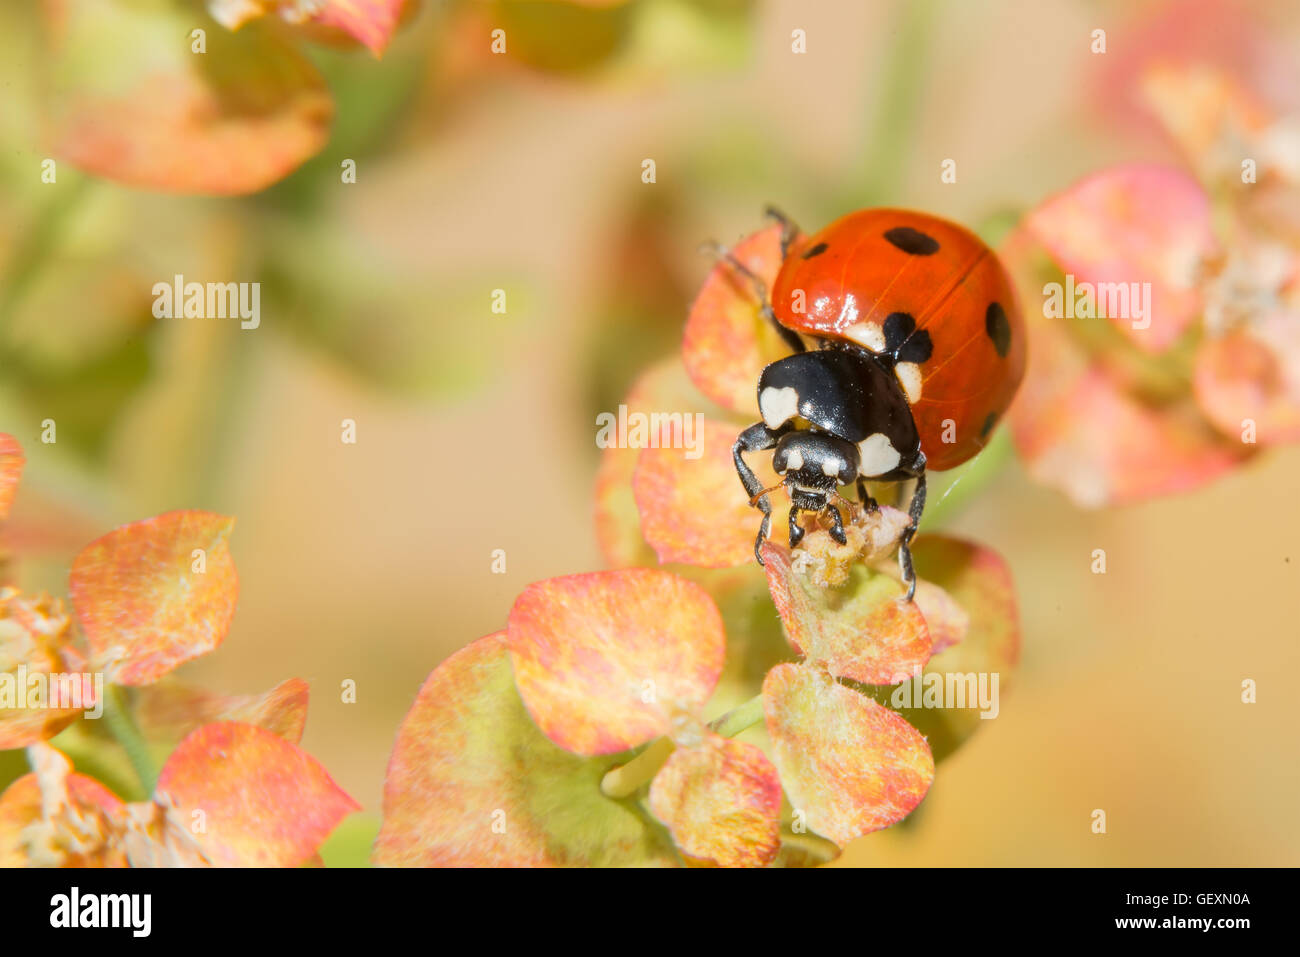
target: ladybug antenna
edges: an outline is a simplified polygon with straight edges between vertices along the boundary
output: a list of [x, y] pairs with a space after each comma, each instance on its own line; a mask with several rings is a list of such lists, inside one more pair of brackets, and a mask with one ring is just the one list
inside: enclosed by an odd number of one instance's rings
[[780, 482], [775, 485], [760, 491], [750, 498], [749, 505], [752, 507], [756, 506], [761, 498], [769, 493], [777, 490], [783, 487], [784, 482]]
[[700, 252], [726, 264], [732, 269], [738, 273], [753, 286], [755, 293], [761, 302], [766, 304], [767, 291], [765, 282], [748, 267], [744, 264], [725, 246], [715, 241], [708, 241], [700, 245]]

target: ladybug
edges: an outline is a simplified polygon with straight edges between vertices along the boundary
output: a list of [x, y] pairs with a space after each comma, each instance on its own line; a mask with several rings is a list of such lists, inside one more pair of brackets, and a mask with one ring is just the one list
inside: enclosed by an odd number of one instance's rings
[[[782, 225], [782, 264], [768, 298], [763, 281], [727, 253], [723, 257], [756, 287], [765, 314], [794, 353], [763, 368], [756, 391], [761, 420], [741, 433], [733, 448], [734, 464], [752, 504], [764, 513], [754, 548], [758, 562], [770, 525], [769, 492], [784, 486], [790, 495], [789, 542], [796, 546], [805, 534], [796, 517], [801, 511], [829, 514], [833, 539], [846, 545], [838, 488], [855, 485], [861, 507], [876, 510], [865, 481], [916, 481], [908, 509], [910, 522], [900, 541], [899, 562], [909, 601], [917, 588], [909, 546], [926, 504], [926, 472], [950, 469], [977, 455], [1011, 402], [1025, 372], [1026, 336], [1010, 280], [995, 254], [975, 234], [952, 222], [920, 212], [884, 208], [853, 211], [808, 238], [776, 211], [767, 212]], [[765, 490], [742, 455], [769, 450], [782, 484]]]

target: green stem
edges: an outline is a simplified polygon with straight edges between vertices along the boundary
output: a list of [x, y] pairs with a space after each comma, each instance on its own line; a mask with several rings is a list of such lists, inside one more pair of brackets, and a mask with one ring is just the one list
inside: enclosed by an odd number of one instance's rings
[[709, 724], [711, 729], [720, 736], [729, 738], [737, 735], [761, 721], [764, 715], [762, 694], [760, 694], [739, 705]]
[[840, 855], [840, 848], [832, 842], [811, 833], [795, 833], [788, 827], [781, 827], [781, 843], [797, 848], [824, 862], [832, 861]]
[[[601, 784], [602, 793], [611, 798], [627, 798], [654, 777], [662, 767], [676, 747], [669, 737], [661, 737], [653, 742], [642, 752], [626, 764], [612, 769], [603, 776]], [[763, 699], [759, 694], [710, 723], [711, 730], [723, 737], [732, 737], [763, 720]]]
[[152, 795], [157, 782], [157, 775], [145, 741], [134, 721], [124, 700], [124, 690], [119, 685], [109, 685], [105, 692], [103, 717], [110, 732], [124, 750], [138, 778], [146, 796]]
[[673, 741], [667, 737], [661, 737], [653, 742], [642, 752], [626, 764], [613, 769], [606, 773], [601, 782], [601, 790], [608, 798], [625, 798], [631, 796], [644, 784], [650, 781], [668, 759], [675, 747]]

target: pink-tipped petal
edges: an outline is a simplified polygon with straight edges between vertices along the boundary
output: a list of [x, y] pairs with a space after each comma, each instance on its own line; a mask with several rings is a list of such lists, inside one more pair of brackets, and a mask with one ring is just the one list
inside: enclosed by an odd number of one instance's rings
[[[718, 262], [708, 275], [688, 315], [682, 351], [686, 369], [695, 383], [706, 396], [725, 408], [746, 416], [756, 412], [756, 383], [764, 366], [789, 352], [760, 310], [762, 306], [752, 282], [723, 260]], [[731, 247], [731, 254], [761, 280], [769, 291], [781, 266], [780, 225], [772, 225], [747, 237]]]
[[1195, 374], [1196, 397], [1201, 408], [1218, 429], [1231, 439], [1268, 445], [1300, 441], [1300, 313], [1280, 313], [1251, 329], [1238, 329], [1204, 343], [1197, 355]]
[[[750, 506], [734, 464], [731, 450], [741, 428], [706, 418], [700, 439], [699, 457], [691, 457], [686, 450], [665, 448], [642, 450], [634, 475], [633, 487], [644, 536], [662, 562], [686, 564], [710, 568], [737, 567], [754, 561], [754, 541], [762, 516], [758, 509]], [[772, 525], [778, 535], [784, 527], [789, 503], [783, 488], [768, 494], [773, 508]], [[770, 464], [770, 455], [751, 455], [750, 466], [766, 488], [778, 483]]]
[[835, 588], [820, 587], [793, 567], [790, 549], [768, 541], [763, 551], [771, 595], [792, 645], [812, 663], [819, 663], [834, 675], [870, 684], [891, 684], [924, 665], [931, 655], [931, 641], [921, 608], [903, 598], [905, 590], [897, 579], [860, 563], [855, 567], [846, 586]]
[[777, 771], [759, 748], [706, 732], [703, 741], [694, 747], [678, 747], [652, 781], [649, 804], [656, 817], [668, 827], [682, 855], [695, 864], [728, 867], [765, 866], [775, 859], [781, 847], [779, 825], [782, 791]]
[[807, 828], [842, 846], [856, 838], [888, 826], [907, 816], [922, 801], [934, 778], [934, 761], [925, 739], [899, 715], [835, 681], [829, 674], [807, 665], [782, 664], [770, 671], [762, 686], [767, 727], [773, 746], [772, 755], [795, 815]]
[[83, 549], [73, 561], [69, 587], [75, 611], [96, 666], [105, 670], [108, 680], [125, 685], [149, 684], [185, 662], [214, 650], [225, 637], [234, 613], [239, 583], [228, 545], [234, 519], [202, 511], [177, 511], [122, 526]]
[[678, 862], [670, 844], [633, 803], [604, 797], [599, 784], [612, 761], [578, 757], [550, 742], [531, 721], [516, 690], [504, 632], [480, 639], [447, 659], [428, 677], [399, 730], [385, 780], [382, 827], [374, 846], [372, 861], [381, 866], [517, 867], [576, 866], [672, 866]]
[[[1105, 315], [1130, 341], [1148, 353], [1160, 353], [1170, 347], [1198, 316], [1202, 302], [1196, 286], [1199, 264], [1216, 249], [1207, 195], [1194, 179], [1177, 168], [1135, 164], [1108, 168], [1077, 183], [1038, 206], [1026, 219], [1027, 230], [1048, 250], [1074, 284], [1072, 302], [1067, 281], [1059, 291], [1061, 316], [1048, 320], [1067, 324], [1083, 310], [1085, 300], [1091, 301], [1095, 315]], [[1048, 301], [1046, 292], [1031, 303]]]
[[712, 599], [700, 586], [661, 570], [627, 569], [555, 578], [529, 585], [517, 599], [509, 615], [507, 632], [518, 690], [534, 721], [551, 740], [567, 750], [586, 755], [610, 754], [632, 748], [669, 731], [674, 713], [694, 713], [708, 700], [722, 670], [726, 644], [721, 617]]
[[193, 838], [214, 865], [221, 866], [297, 867], [310, 860], [341, 820], [360, 807], [336, 783], [315, 759], [280, 736], [256, 726], [233, 722], [218, 722], [200, 727], [181, 742], [162, 768], [156, 790], [161, 805], [174, 809], [178, 820], [189, 823]]
[[53, 155], [93, 175], [134, 187], [187, 194], [236, 195], [259, 191], [286, 176], [325, 146], [334, 107], [323, 77], [280, 31], [254, 22], [233, 33], [223, 29], [205, 29], [202, 53], [193, 50], [198, 41], [192, 34], [204, 21], [184, 5], [119, 3], [108, 0], [63, 0], [46, 3], [51, 48], [42, 57], [50, 72], [45, 113]]

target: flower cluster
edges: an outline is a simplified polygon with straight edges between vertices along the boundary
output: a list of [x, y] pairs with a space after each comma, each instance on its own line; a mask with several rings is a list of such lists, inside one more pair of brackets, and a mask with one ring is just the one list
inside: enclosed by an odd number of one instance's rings
[[[1081, 505], [1122, 504], [1198, 487], [1247, 460], [1262, 448], [1300, 440], [1300, 175], [1300, 123], [1284, 114], [1298, 104], [1272, 105], [1244, 79], [1245, 65], [1269, 60], [1266, 38], [1243, 33], [1238, 13], [1212, 4], [1202, 11], [1204, 31], [1191, 32], [1155, 24], [1138, 62], [1121, 64], [1110, 84], [1111, 104], [1128, 94], [1156, 121], [1183, 160], [1181, 164], [1125, 164], [1096, 172], [1030, 211], [1002, 249], [1018, 277], [1033, 335], [1029, 371], [1011, 420], [1016, 444], [1032, 475], [1062, 489]], [[1210, 50], [1179, 45], [1201, 36], [1214, 37]], [[1173, 9], [1164, 16], [1188, 17]]]
[[[170, 679], [177, 666], [216, 649], [225, 637], [235, 610], [238, 582], [228, 543], [234, 521], [209, 512], [179, 511], [123, 526], [84, 548], [73, 561], [69, 583], [71, 616], [62, 601], [42, 595], [27, 599], [11, 587], [0, 591], [0, 750], [26, 747], [33, 772], [13, 781], [0, 797], [0, 866], [299, 865], [311, 860], [336, 824], [358, 807], [298, 745], [305, 725], [308, 693], [306, 683], [294, 678], [261, 695], [221, 697]], [[136, 770], [143, 799], [126, 803], [95, 776], [74, 769], [74, 757], [99, 767], [111, 744], [90, 732], [100, 717]], [[0, 519], [6, 518], [24, 463], [21, 447], [10, 435], [0, 435]], [[175, 745], [154, 780], [151, 751]]]
[[91, 174], [129, 185], [181, 193], [236, 195], [258, 191], [284, 177], [324, 148], [335, 106], [324, 76], [298, 48], [303, 40], [334, 45], [363, 45], [377, 56], [382, 53], [409, 6], [405, 0], [208, 0], [206, 11], [187, 4], [142, 4], [108, 0], [68, 0], [46, 3], [49, 131], [54, 155]]
[[[989, 549], [933, 535], [915, 541], [915, 558], [922, 581], [912, 604], [889, 563], [907, 519], [896, 508], [853, 512], [844, 546], [815, 524], [793, 551], [778, 539], [765, 543], [763, 569], [752, 558], [757, 515], [741, 494], [730, 453], [763, 363], [781, 353], [749, 286], [722, 263], [709, 276], [688, 320], [683, 358], [648, 370], [625, 401], [630, 413], [705, 413], [697, 449], [674, 448], [667, 428], [639, 448], [607, 446], [597, 482], [597, 528], [611, 570], [531, 584], [514, 603], [505, 631], [480, 639], [436, 668], [403, 724], [390, 764], [374, 862], [389, 865], [798, 865], [827, 860], [854, 839], [896, 823], [917, 807], [933, 782], [936, 758], [951, 752], [980, 722], [969, 708], [900, 711], [890, 705], [890, 686], [929, 671], [1007, 672], [1015, 665], [1020, 637], [1009, 569]], [[736, 245], [734, 255], [768, 281], [780, 264], [777, 231], [769, 228]]]

